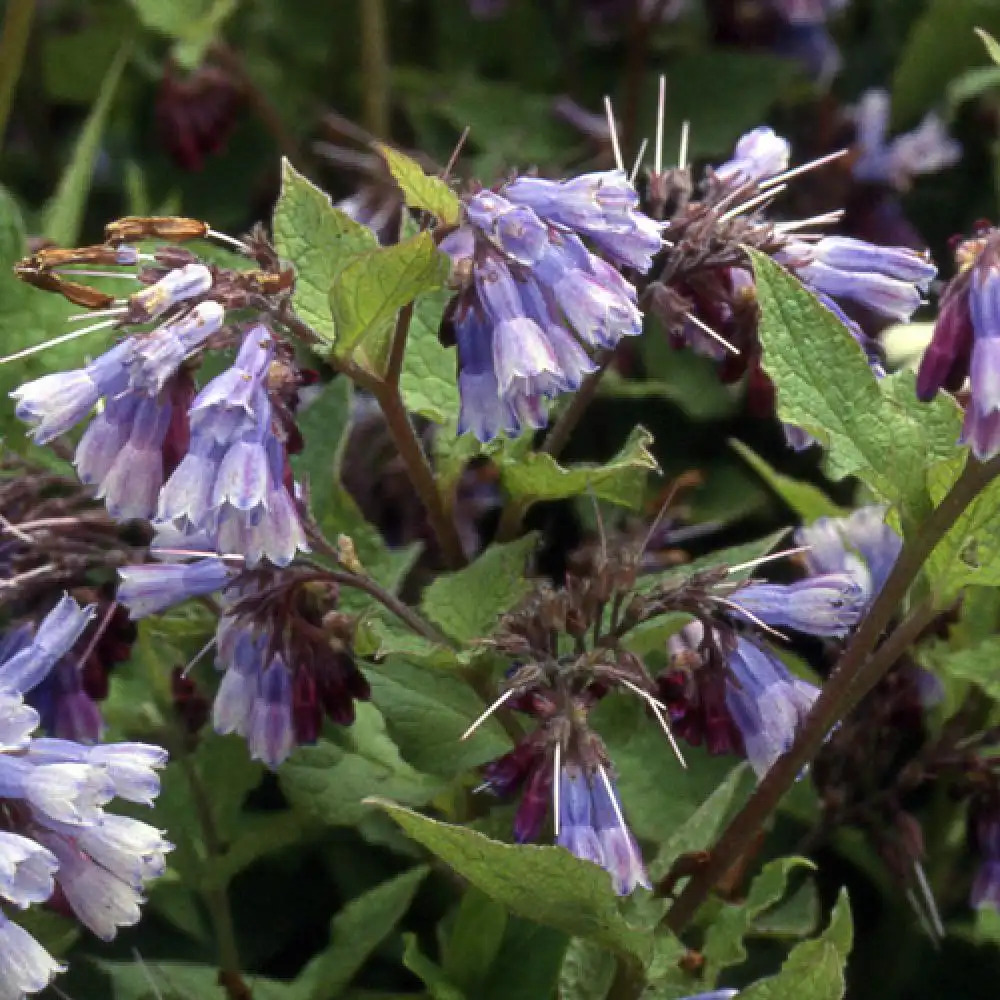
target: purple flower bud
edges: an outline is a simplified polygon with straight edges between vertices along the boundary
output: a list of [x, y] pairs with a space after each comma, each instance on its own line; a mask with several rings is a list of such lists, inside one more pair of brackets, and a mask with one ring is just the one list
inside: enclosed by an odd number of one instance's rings
[[842, 636], [860, 620], [868, 597], [866, 590], [849, 573], [831, 573], [805, 579], [789, 585], [752, 583], [733, 592], [730, 599], [739, 609], [733, 613], [747, 622], [756, 618], [770, 625], [793, 628], [806, 633], [823, 636]]
[[762, 181], [785, 171], [789, 166], [790, 144], [768, 127], [761, 126], [742, 136], [738, 141], [735, 148], [733, 158], [713, 170], [716, 177], [726, 183], [743, 184]]
[[128, 313], [128, 321], [136, 323], [146, 323], [153, 322], [171, 308], [179, 303], [204, 294], [211, 289], [213, 281], [211, 271], [204, 264], [192, 263], [170, 271], [155, 283], [135, 293], [129, 298]]
[[150, 563], [125, 567], [118, 570], [121, 580], [116, 599], [128, 608], [131, 618], [135, 620], [160, 612], [184, 600], [208, 594], [221, 589], [230, 583], [236, 572], [219, 559], [207, 558], [188, 563]]
[[961, 291], [953, 292], [950, 285], [941, 300], [941, 306], [934, 328], [932, 339], [925, 351], [919, 365], [916, 386], [917, 397], [923, 401], [930, 401], [941, 387], [956, 391], [964, 382], [969, 366], [974, 334], [968, 299]]

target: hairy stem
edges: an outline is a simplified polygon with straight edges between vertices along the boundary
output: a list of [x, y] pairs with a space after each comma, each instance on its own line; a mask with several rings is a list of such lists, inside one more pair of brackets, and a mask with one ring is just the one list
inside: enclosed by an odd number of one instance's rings
[[8, 0], [0, 36], [0, 146], [3, 139], [15, 91], [20, 77], [35, 11], [35, 0]]
[[1000, 457], [983, 464], [971, 458], [952, 488], [911, 539], [905, 543], [885, 583], [814, 704], [791, 749], [775, 763], [741, 811], [731, 821], [712, 850], [707, 863], [690, 879], [664, 921], [675, 934], [684, 930], [719, 879], [742, 857], [801, 771], [818, 752], [830, 730], [863, 695], [872, 688], [926, 625], [930, 613], [927, 605], [921, 605], [910, 614], [873, 657], [873, 651], [927, 558], [979, 492], [1000, 472]]
[[380, 407], [393, 440], [406, 468], [410, 482], [423, 503], [446, 564], [451, 568], [460, 568], [466, 561], [462, 544], [453, 520], [449, 516], [436, 483], [435, 476], [399, 394], [397, 387], [386, 383], [380, 383], [372, 389]]
[[[211, 916], [219, 955], [220, 983], [225, 989], [230, 1000], [248, 1000], [251, 996], [250, 989], [243, 980], [234, 926], [226, 886], [210, 879], [208, 884], [203, 890], [203, 896]], [[180, 758], [191, 790], [193, 805], [202, 833], [210, 864], [225, 853], [225, 847], [218, 833], [210, 797], [191, 758], [185, 755]]]
[[384, 0], [360, 0], [361, 70], [363, 85], [363, 124], [368, 131], [379, 138], [388, 138], [390, 129], [390, 75], [391, 65], [389, 49], [387, 14]]

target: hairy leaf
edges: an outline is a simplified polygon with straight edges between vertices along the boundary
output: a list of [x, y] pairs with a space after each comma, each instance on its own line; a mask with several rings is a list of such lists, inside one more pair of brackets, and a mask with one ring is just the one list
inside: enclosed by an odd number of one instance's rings
[[530, 583], [524, 578], [525, 564], [537, 541], [533, 534], [511, 543], [491, 546], [469, 566], [457, 572], [440, 576], [425, 591], [422, 602], [423, 611], [452, 638], [467, 643], [489, 636], [497, 625], [499, 617], [517, 604], [530, 590]]
[[437, 177], [427, 175], [420, 164], [405, 154], [379, 142], [375, 147], [385, 160], [393, 177], [403, 193], [406, 204], [410, 207], [428, 211], [443, 223], [451, 225], [460, 221], [460, 202], [446, 182]]
[[648, 934], [626, 922], [620, 914], [608, 874], [595, 865], [581, 861], [562, 848], [513, 845], [496, 842], [472, 830], [437, 822], [385, 800], [375, 800], [374, 804], [387, 811], [407, 834], [450, 865], [460, 875], [489, 896], [504, 904], [514, 913], [578, 936], [590, 938], [624, 955], [644, 960], [649, 953], [650, 939]]
[[293, 264], [296, 270], [296, 283], [293, 299], [294, 307], [299, 316], [330, 344], [334, 343], [336, 336], [329, 298], [334, 278], [349, 260], [378, 246], [377, 240], [371, 231], [332, 205], [330, 197], [295, 169], [287, 159], [283, 159], [281, 192], [274, 211], [273, 224], [275, 246], [280, 256]]
[[[437, 336], [445, 306], [454, 293], [444, 288], [421, 296], [416, 302], [409, 332], [400, 380], [400, 391], [407, 409], [439, 424], [446, 424], [457, 421], [459, 409], [455, 352], [443, 346]], [[440, 430], [440, 435], [449, 435], [449, 429]]]
[[634, 508], [642, 505], [648, 473], [660, 470], [649, 448], [653, 438], [643, 427], [635, 427], [619, 453], [606, 464], [578, 464], [568, 468], [560, 466], [549, 454], [533, 451], [520, 460], [507, 459], [501, 463], [501, 480], [504, 488], [513, 500], [524, 507], [539, 501], [561, 499], [581, 495], [591, 491], [599, 499]]
[[351, 357], [369, 371], [379, 375], [384, 371], [398, 312], [422, 294], [440, 289], [447, 279], [450, 267], [448, 257], [439, 251], [431, 235], [425, 231], [400, 243], [368, 251], [347, 262], [334, 277], [330, 290], [330, 305], [337, 329], [335, 351], [339, 357]]
[[827, 471], [836, 480], [854, 474], [866, 482], [880, 498], [900, 507], [905, 527], [928, 514], [930, 507], [924, 472], [929, 465], [956, 456], [960, 418], [953, 400], [942, 395], [929, 405], [916, 400], [913, 373], [905, 372], [876, 381], [862, 351], [847, 329], [795, 278], [765, 255], [751, 250], [762, 314], [759, 333], [764, 352], [762, 364], [776, 386], [779, 417], [803, 428], [828, 447]]

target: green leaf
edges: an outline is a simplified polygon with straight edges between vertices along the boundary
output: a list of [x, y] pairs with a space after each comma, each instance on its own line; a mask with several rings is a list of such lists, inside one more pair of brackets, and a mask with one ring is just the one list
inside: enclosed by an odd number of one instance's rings
[[530, 592], [531, 585], [524, 577], [525, 565], [537, 542], [533, 534], [511, 543], [491, 546], [469, 566], [459, 571], [438, 577], [424, 592], [421, 604], [424, 613], [452, 638], [467, 643], [489, 636], [496, 627], [499, 617], [513, 607]]
[[[111, 997], [115, 1000], [222, 1000], [224, 992], [219, 983], [219, 971], [217, 966], [168, 961], [115, 962], [87, 958], [111, 980]], [[253, 1000], [293, 1000], [292, 987], [288, 984], [254, 975], [253, 980]]]
[[968, 648], [955, 651], [946, 650], [942, 644], [932, 644], [927, 651], [927, 660], [938, 671], [960, 680], [974, 684], [983, 690], [993, 700], [1000, 701], [1000, 637], [993, 636], [985, 639]]
[[562, 499], [581, 495], [591, 491], [597, 498], [636, 509], [642, 504], [648, 473], [659, 471], [659, 466], [648, 448], [652, 443], [652, 435], [642, 427], [635, 427], [621, 451], [606, 464], [579, 464], [567, 468], [560, 466], [548, 453], [532, 452], [518, 460], [504, 460], [501, 464], [501, 483], [513, 501], [525, 508], [536, 502]]
[[466, 1000], [463, 992], [450, 982], [444, 971], [421, 951], [416, 935], [409, 933], [403, 935], [404, 945], [403, 964], [421, 980], [427, 989], [427, 994], [434, 1000]]
[[780, 472], [744, 444], [736, 439], [730, 439], [729, 444], [758, 474], [768, 485], [806, 525], [822, 517], [845, 517], [849, 512], [837, 505], [813, 484], [796, 480]]
[[[457, 419], [459, 408], [455, 352], [441, 345], [438, 334], [444, 309], [454, 293], [446, 288], [420, 296], [416, 302], [410, 326], [400, 381], [400, 390], [406, 409], [439, 424], [454, 423]], [[441, 429], [440, 434], [448, 434], [447, 429]]]
[[437, 247], [430, 233], [424, 232], [402, 242], [366, 252], [347, 262], [335, 277], [330, 292], [330, 304], [337, 331], [335, 351], [339, 357], [350, 357], [368, 371], [379, 375], [384, 372], [398, 312], [422, 294], [440, 289], [447, 280], [450, 268], [449, 260]]
[[418, 866], [372, 888], [348, 902], [330, 922], [330, 945], [310, 961], [295, 980], [291, 993], [296, 1000], [331, 1000], [339, 996], [370, 955], [393, 930], [406, 913], [420, 884], [430, 870], [425, 866]]
[[850, 908], [845, 890], [842, 890], [833, 911], [829, 925], [820, 937], [798, 944], [793, 948], [778, 974], [757, 982], [740, 993], [741, 1000], [843, 1000], [846, 988], [844, 967], [852, 945], [853, 932]]
[[328, 826], [356, 825], [368, 811], [362, 800], [373, 793], [386, 795], [412, 805], [422, 805], [430, 801], [442, 788], [442, 781], [421, 774], [405, 761], [388, 735], [381, 715], [374, 706], [362, 703], [356, 705], [357, 721], [343, 734], [350, 746], [342, 747], [323, 739], [314, 746], [299, 748], [286, 762], [279, 773], [281, 787], [292, 805], [303, 816]]
[[568, 944], [568, 937], [562, 932], [516, 916], [511, 916], [508, 920], [500, 951], [480, 992], [471, 994], [473, 1000], [536, 1000], [555, 996], [560, 967]]
[[801, 857], [778, 858], [768, 863], [753, 881], [746, 899], [741, 905], [724, 905], [707, 930], [704, 944], [701, 950], [705, 959], [704, 976], [707, 982], [714, 982], [723, 969], [745, 962], [747, 954], [743, 939], [752, 931], [755, 919], [780, 901], [785, 893], [789, 876], [797, 868], [815, 869], [813, 863]]
[[978, 27], [974, 29], [984, 45], [990, 57], [994, 63], [1000, 66], [1000, 43], [988, 32]]
[[929, 405], [916, 400], [913, 373], [905, 372], [876, 381], [861, 349], [847, 329], [799, 281], [764, 254], [751, 250], [762, 313], [759, 334], [763, 349], [763, 367], [776, 385], [778, 416], [803, 428], [827, 447], [827, 472], [834, 480], [856, 474], [881, 498], [899, 507], [905, 527], [927, 515], [931, 507], [924, 472], [932, 464], [956, 456], [960, 417], [953, 400], [942, 395]]
[[72, 246], [78, 243], [95, 164], [111, 108], [125, 68], [130, 58], [132, 45], [127, 39], [119, 48], [103, 79], [98, 96], [92, 107], [77, 139], [70, 161], [63, 172], [56, 191], [44, 210], [42, 230], [48, 238], [63, 246]]
[[419, 164], [407, 155], [379, 142], [375, 147], [386, 161], [390, 172], [403, 193], [405, 202], [409, 207], [428, 211], [441, 222], [450, 225], [457, 224], [460, 218], [460, 201], [445, 181], [437, 177], [427, 175]]
[[177, 41], [173, 55], [183, 68], [193, 70], [201, 63], [206, 49], [215, 39], [225, 22], [238, 7], [240, 0], [170, 0], [169, 4], [159, 0], [129, 0], [144, 25]]
[[936, 102], [945, 90], [948, 82], [969, 66], [982, 64], [986, 55], [983, 50], [983, 33], [977, 38], [977, 28], [984, 26], [995, 32], [1000, 30], [1000, 11], [992, 0], [929, 0], [907, 37], [902, 54], [896, 65], [892, 84], [894, 125], [898, 127], [910, 124]]
[[465, 891], [442, 950], [443, 972], [449, 980], [470, 996], [481, 996], [481, 988], [491, 969], [502, 946], [508, 924], [508, 914], [505, 907], [471, 885]]
[[388, 732], [405, 759], [422, 772], [450, 777], [502, 755], [510, 749], [510, 741], [495, 717], [488, 718], [466, 741], [461, 736], [486, 707], [464, 681], [454, 674], [423, 667], [394, 657], [364, 671], [372, 689], [372, 701], [384, 716]]
[[[338, 377], [324, 387], [319, 397], [296, 418], [306, 446], [302, 453], [292, 458], [292, 466], [297, 478], [308, 483], [310, 506], [318, 525], [328, 539], [333, 543], [341, 533], [350, 537], [362, 566], [372, 578], [394, 593], [420, 553], [420, 545], [415, 543], [402, 549], [389, 549], [378, 530], [365, 519], [359, 507], [340, 481], [340, 469], [351, 421], [353, 386], [346, 377]], [[373, 606], [375, 600], [358, 590], [343, 588], [339, 605], [347, 611], [360, 611]]]
[[330, 197], [295, 169], [287, 159], [283, 159], [281, 191], [273, 216], [273, 230], [276, 251], [296, 268], [296, 280], [293, 302], [296, 313], [331, 345], [336, 337], [329, 297], [334, 278], [349, 260], [378, 246], [377, 240], [371, 231], [332, 205]]
[[[957, 594], [967, 585], [1000, 586], [1000, 481], [993, 480], [966, 508], [933, 551], [925, 566], [925, 571], [931, 583], [937, 604], [942, 607], [950, 605]], [[933, 467], [926, 472], [931, 499], [939, 504], [965, 466], [965, 454], [951, 461]]]
[[643, 961], [649, 954], [651, 940], [648, 934], [626, 922], [618, 910], [617, 900], [606, 872], [597, 866], [580, 860], [562, 848], [512, 845], [494, 841], [472, 830], [435, 821], [384, 800], [374, 800], [374, 804], [388, 812], [408, 835], [450, 865], [460, 875], [486, 894], [509, 908], [514, 914], [603, 944], [620, 954]]
[[616, 970], [616, 961], [614, 955], [605, 949], [584, 938], [573, 938], [567, 950], [560, 973], [559, 984], [559, 997], [563, 1000], [604, 1000], [610, 989]]

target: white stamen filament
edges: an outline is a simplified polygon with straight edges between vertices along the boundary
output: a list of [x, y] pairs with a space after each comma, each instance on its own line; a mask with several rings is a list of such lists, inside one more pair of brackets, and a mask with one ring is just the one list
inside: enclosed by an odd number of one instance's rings
[[839, 221], [845, 213], [843, 209], [833, 211], [805, 219], [777, 223], [774, 228], [782, 232], [790, 232], [806, 226], [815, 225], [830, 225]]
[[660, 75], [659, 80], [654, 155], [654, 174], [659, 175], [662, 171], [662, 158], [665, 115], [666, 89], [666, 75]]
[[470, 737], [480, 725], [484, 722], [515, 693], [516, 689], [512, 688], [505, 692], [490, 705], [468, 728], [460, 737], [460, 741], [463, 741]]
[[554, 775], [553, 780], [553, 799], [554, 833], [557, 838], [560, 831], [560, 781], [561, 759], [561, 742], [555, 742], [553, 758]]
[[938, 939], [943, 939], [946, 935], [946, 931], [939, 913], [933, 893], [922, 866], [919, 861], [915, 859], [913, 867], [917, 882], [924, 900], [928, 917]]
[[807, 172], [811, 171], [843, 157], [850, 151], [846, 148], [843, 149], [790, 169], [766, 179], [760, 183], [760, 189], [764, 190]]
[[42, 352], [50, 348], [100, 330], [111, 327], [114, 322], [112, 318], [93, 325], [52, 339], [46, 342], [32, 346], [9, 356], [0, 359], [0, 365]]
[[720, 223], [725, 222], [741, 214], [748, 212], [753, 209], [763, 206], [773, 200], [786, 189], [786, 185], [781, 185], [769, 191], [764, 192], [745, 202], [730, 209], [718, 218]]
[[138, 280], [134, 272], [122, 272], [99, 270], [64, 268], [54, 268], [53, 271], [71, 278], [76, 277], [109, 278], [128, 279], [134, 281]]
[[188, 663], [183, 670], [181, 676], [186, 678], [195, 665], [216, 645], [217, 637], [213, 636], [203, 647]]
[[929, 920], [916, 894], [912, 888], [905, 889], [905, 897], [916, 915], [921, 928], [936, 946], [937, 940], [934, 929]]
[[629, 177], [630, 183], [634, 184], [642, 163], [648, 144], [648, 139], [644, 138], [641, 143], [634, 162], [632, 170]]
[[142, 958], [138, 948], [132, 948], [132, 952], [134, 961], [139, 966], [151, 989], [156, 1000], [163, 1000], [163, 995], [157, 985], [148, 967]]
[[693, 312], [687, 312], [684, 316], [692, 322], [708, 335], [718, 342], [726, 349], [735, 355], [739, 355], [741, 351], [724, 338], [711, 327], [703, 321]]
[[681, 129], [679, 150], [678, 157], [678, 169], [685, 170], [688, 164], [690, 122], [686, 120], [682, 123]]
[[665, 714], [667, 710], [665, 705], [653, 696], [625, 678], [618, 678], [623, 684], [648, 703], [661, 727], [664, 731], [675, 755], [683, 768], [687, 769], [686, 763], [670, 727]]
[[[114, 317], [124, 314], [127, 310], [123, 304], [117, 306], [108, 308], [101, 310], [94, 310], [86, 312], [74, 314], [67, 317], [67, 322], [76, 322], [101, 317]], [[122, 299], [117, 301], [123, 303], [127, 300]]]
[[812, 550], [812, 545], [804, 545], [798, 547], [777, 552], [762, 557], [729, 567], [727, 571], [730, 574], [753, 568], [774, 561]]
[[212, 229], [208, 229], [206, 235], [209, 237], [233, 247], [240, 253], [247, 255], [251, 253], [249, 246], [237, 239], [228, 235]]
[[711, 599], [738, 612], [766, 632], [786, 642], [788, 641], [787, 636], [770, 626], [751, 612], [737, 603], [726, 598], [716, 595], [709, 595]]
[[602, 765], [598, 763], [597, 768], [612, 803], [613, 808], [620, 827], [623, 832], [628, 830], [618, 799], [610, 779]]
[[610, 139], [615, 162], [618, 169], [624, 173], [625, 169], [617, 131], [617, 127], [613, 111], [611, 99], [609, 96], [604, 96], [604, 103], [610, 134]]
[[5, 532], [12, 534], [21, 541], [29, 545], [34, 545], [34, 540], [31, 536], [27, 534], [19, 527], [10, 522], [4, 515], [0, 514], [0, 524]]

